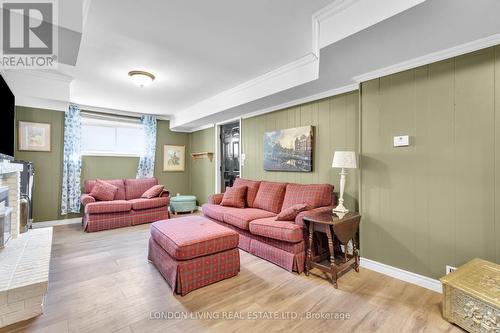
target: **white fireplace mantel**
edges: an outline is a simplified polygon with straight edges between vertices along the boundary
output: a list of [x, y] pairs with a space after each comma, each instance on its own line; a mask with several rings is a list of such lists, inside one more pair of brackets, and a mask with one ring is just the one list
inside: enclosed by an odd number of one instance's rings
[[23, 169], [23, 164], [13, 163], [4, 161], [0, 163], [0, 186], [7, 186], [9, 189], [9, 206], [12, 210], [11, 217], [11, 238], [16, 239], [19, 234], [20, 218], [20, 173]]
[[10, 173], [19, 172], [23, 170], [23, 165], [21, 164], [5, 162], [1, 162], [0, 165], [0, 175]]

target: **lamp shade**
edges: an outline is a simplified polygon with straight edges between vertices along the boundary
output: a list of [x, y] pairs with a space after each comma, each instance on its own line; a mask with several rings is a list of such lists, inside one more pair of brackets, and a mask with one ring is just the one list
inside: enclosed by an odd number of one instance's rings
[[335, 151], [332, 164], [332, 168], [357, 168], [356, 157], [356, 156], [355, 152], [351, 151]]

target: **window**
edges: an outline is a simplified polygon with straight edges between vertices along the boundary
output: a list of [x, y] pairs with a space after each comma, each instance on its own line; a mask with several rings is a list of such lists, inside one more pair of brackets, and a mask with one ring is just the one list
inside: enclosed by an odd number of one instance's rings
[[122, 156], [139, 156], [144, 148], [144, 138], [142, 126], [138, 119], [128, 118], [117, 118], [109, 116], [104, 116], [85, 113], [82, 113], [82, 155]]

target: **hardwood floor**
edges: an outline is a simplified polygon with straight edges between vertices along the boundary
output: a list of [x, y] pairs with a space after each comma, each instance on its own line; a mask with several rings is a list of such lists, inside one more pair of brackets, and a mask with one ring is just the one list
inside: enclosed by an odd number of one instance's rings
[[[448, 323], [441, 316], [441, 296], [431, 291], [361, 268], [360, 273], [350, 272], [339, 280], [339, 289], [335, 289], [325, 280], [320, 277], [319, 271], [309, 277], [290, 273], [268, 262], [241, 251], [241, 271], [238, 276], [192, 292], [184, 297], [174, 296], [165, 281], [152, 264], [147, 261], [147, 241], [149, 234], [149, 225], [138, 226], [88, 234], [83, 232], [79, 223], [54, 227], [54, 239], [48, 292], [45, 304], [45, 313], [41, 316], [0, 330], [0, 332], [212, 332], [275, 332], [279, 331], [298, 332], [462, 332], [459, 328]], [[240, 316], [253, 316], [242, 320], [205, 319], [150, 319], [156, 316], [167, 316], [174, 313], [187, 315]], [[345, 320], [323, 319], [290, 320], [294, 316], [304, 316], [308, 313], [325, 316], [340, 312], [349, 314], [350, 318]], [[288, 319], [269, 319], [269, 312], [277, 312]], [[267, 319], [255, 320], [259, 315]]]

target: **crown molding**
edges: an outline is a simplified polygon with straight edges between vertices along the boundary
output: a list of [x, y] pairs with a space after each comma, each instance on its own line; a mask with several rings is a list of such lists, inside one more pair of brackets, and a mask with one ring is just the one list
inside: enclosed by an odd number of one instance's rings
[[181, 127], [191, 121], [211, 115], [273, 94], [317, 79], [319, 74], [319, 58], [312, 52], [293, 62], [289, 63], [263, 75], [248, 81], [231, 89], [225, 91], [184, 110], [174, 114], [171, 125], [173, 130], [177, 127]]
[[426, 1], [427, 0], [338, 0], [317, 12], [313, 16], [316, 21], [318, 21], [321, 28], [318, 37], [318, 45], [319, 49], [323, 48], [376, 24]]
[[[43, 98], [21, 95], [16, 95], [16, 106], [28, 107], [35, 108], [45, 109], [55, 111], [66, 112], [71, 102], [69, 101], [63, 101], [51, 99]], [[114, 109], [99, 107], [77, 103], [74, 103], [78, 105], [81, 110], [100, 113], [114, 115], [118, 115], [138, 118], [142, 115], [137, 113], [132, 112]], [[159, 120], [170, 120], [169, 117], [162, 115], [153, 115]]]
[[48, 110], [64, 112], [68, 110], [70, 102], [65, 102], [57, 100], [29, 96], [23, 95], [15, 95], [15, 102], [16, 106], [28, 107], [33, 108], [44, 109]]
[[[172, 116], [171, 130], [183, 130], [191, 122], [256, 100], [315, 80], [319, 78], [320, 49], [339, 40], [347, 37], [425, 1], [426, 0], [335, 0], [330, 4], [312, 15], [312, 39], [311, 52], [297, 60], [289, 63], [276, 69], [216, 95], [186, 109], [178, 111]], [[337, 94], [336, 90], [342, 91], [345, 87], [341, 87], [330, 92], [317, 94], [319, 99]], [[256, 112], [260, 114], [271, 112], [267, 110], [277, 110], [282, 106], [277, 106]], [[338, 22], [346, 26], [339, 30]], [[369, 8], [370, 10], [360, 10], [360, 8]], [[307, 98], [299, 100], [311, 101]], [[290, 102], [295, 105], [296, 101]]]
[[349, 92], [355, 91], [359, 89], [359, 83], [354, 84], [322, 92], [288, 102], [278, 105], [246, 114], [241, 117], [242, 119], [246, 119], [258, 116], [280, 110], [292, 107], [314, 101], [342, 94]]
[[209, 124], [197, 127], [190, 129], [177, 129], [173, 130], [174, 132], [187, 133], [192, 133], [203, 130], [216, 127], [215, 126], [214, 122]]
[[415, 58], [393, 65], [353, 77], [354, 80], [359, 83], [404, 71], [455, 57], [500, 44], [500, 34], [496, 34], [488, 37], [477, 40], [439, 51]]

